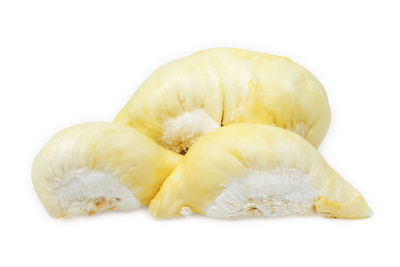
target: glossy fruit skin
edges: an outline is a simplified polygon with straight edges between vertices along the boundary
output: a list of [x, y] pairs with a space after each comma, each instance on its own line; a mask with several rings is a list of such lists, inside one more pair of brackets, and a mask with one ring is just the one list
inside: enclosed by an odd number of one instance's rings
[[309, 181], [317, 193], [313, 206], [314, 212], [326, 217], [354, 219], [365, 218], [371, 215], [371, 211], [361, 194], [356, 190], [328, 165], [317, 150], [308, 142], [299, 136], [289, 131], [277, 127], [259, 124], [243, 123], [237, 123], [220, 128], [203, 136], [194, 144], [181, 162], [173, 172], [166, 180], [157, 195], [150, 203], [149, 210], [152, 215], [159, 218], [175, 217], [180, 215], [182, 208], [190, 208], [193, 212], [207, 215], [206, 209], [221, 193], [226, 186], [245, 177], [253, 170], [268, 172], [284, 168], [301, 172], [309, 177]]
[[56, 198], [53, 184], [56, 178], [62, 183], [65, 176], [69, 173], [81, 170], [97, 171], [111, 175], [132, 192], [139, 202], [143, 205], [147, 205], [157, 192], [165, 178], [171, 173], [180, 160], [181, 156], [159, 146], [150, 139], [132, 128], [110, 123], [92, 122], [79, 124], [68, 128], [55, 135], [41, 150], [34, 160], [32, 168], [32, 182], [38, 195], [49, 214], [54, 217], [68, 217], [68, 214], [63, 214]]
[[[179, 139], [171, 141], [165, 134], [168, 130], [168, 121], [184, 114], [190, 114], [199, 110], [204, 111], [208, 118], [216, 123], [217, 127], [239, 122], [246, 122], [266, 124], [280, 127], [296, 133], [303, 137], [316, 147], [322, 142], [330, 123], [330, 110], [327, 96], [320, 82], [308, 71], [288, 58], [240, 49], [228, 48], [215, 48], [198, 52], [190, 56], [173, 61], [159, 68], [145, 81], [128, 102], [115, 119], [115, 123], [134, 127], [161, 145], [176, 152], [181, 152], [191, 146], [199, 136], [211, 131], [213, 127], [201, 130], [199, 134], [195, 132], [186, 134]], [[196, 128], [192, 124], [186, 127]], [[175, 133], [180, 135], [181, 130]]]

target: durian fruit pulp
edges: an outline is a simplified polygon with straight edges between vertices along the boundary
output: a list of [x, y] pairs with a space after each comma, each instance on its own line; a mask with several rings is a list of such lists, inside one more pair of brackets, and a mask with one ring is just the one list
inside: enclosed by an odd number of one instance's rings
[[181, 162], [164, 183], [154, 199], [150, 202], [149, 211], [153, 216], [163, 218], [187, 215], [193, 212], [216, 218], [233, 219], [263, 216], [278, 216], [296, 214], [312, 214], [316, 213], [326, 217], [356, 219], [370, 217], [371, 211], [361, 194], [357, 191], [329, 166], [316, 149], [308, 142], [299, 136], [289, 131], [274, 126], [246, 123], [238, 123], [217, 129], [201, 138], [194, 144]]
[[94, 122], [76, 125], [61, 131], [49, 141], [34, 159], [32, 170], [32, 179], [34, 187], [43, 205], [52, 217], [68, 217], [80, 214], [91, 214], [111, 210], [129, 211], [148, 204], [157, 192], [165, 178], [169, 175], [178, 163], [181, 156], [161, 147], [148, 138], [137, 131], [129, 127], [107, 123]]
[[266, 124], [284, 128], [298, 134], [315, 146], [319, 145], [325, 135], [330, 123], [330, 112], [328, 100], [323, 87], [315, 77], [305, 69], [288, 58], [234, 48], [215, 48], [198, 52], [192, 55], [169, 63], [156, 70], [142, 85], [128, 102], [115, 119], [115, 123], [134, 127], [167, 149], [183, 154], [192, 146], [199, 137], [219, 127], [239, 122], [246, 122]]

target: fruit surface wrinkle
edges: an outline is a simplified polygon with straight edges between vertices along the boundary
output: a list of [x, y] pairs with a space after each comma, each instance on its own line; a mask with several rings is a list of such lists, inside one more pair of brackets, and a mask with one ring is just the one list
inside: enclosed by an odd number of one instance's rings
[[192, 212], [211, 217], [225, 219], [240, 219], [250, 217], [268, 217], [300, 214], [304, 215], [317, 214], [327, 217], [351, 219], [367, 218], [371, 215], [371, 211], [361, 194], [342, 178], [336, 171], [332, 169], [315, 148], [303, 138], [292, 132], [275, 126], [250, 123], [235, 123], [217, 129], [201, 137], [189, 150], [183, 159], [165, 181], [154, 199], [150, 202], [149, 210], [152, 215], [158, 218], [165, 218], [190, 214], [185, 210], [188, 206]]
[[[157, 69], [140, 87], [117, 116], [114, 122], [132, 127], [143, 133], [165, 148], [183, 154], [202, 136], [209, 132], [211, 128], [226, 126], [233, 123], [246, 122], [272, 125], [292, 131], [303, 137], [316, 147], [320, 144], [329, 126], [330, 120], [330, 110], [325, 91], [317, 79], [305, 69], [287, 58], [250, 51], [230, 48], [215, 48], [201, 51], [194, 54], [171, 62]], [[192, 123], [188, 125], [187, 120], [192, 117], [187, 114], [193, 114]]]

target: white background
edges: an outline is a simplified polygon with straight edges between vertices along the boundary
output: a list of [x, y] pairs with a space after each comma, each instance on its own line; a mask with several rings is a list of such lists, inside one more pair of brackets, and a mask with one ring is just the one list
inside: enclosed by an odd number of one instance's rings
[[[400, 69], [399, 12], [398, 1], [195, 1], [13, 1], [0, 1], [0, 112], [1, 120], [0, 143], [0, 195], [1, 201], [0, 266], [312, 266], [400, 266], [399, 140], [400, 90], [399, 85]], [[31, 161], [44, 144], [60, 129], [85, 121], [111, 121], [139, 85], [160, 65], [202, 49], [219, 46], [238, 47], [287, 56], [309, 69], [325, 86], [331, 106], [332, 124], [320, 150], [329, 163], [364, 195], [374, 212], [374, 216], [366, 220], [336, 220], [317, 217], [299, 217], [224, 221], [195, 216], [164, 221], [154, 220], [145, 209], [129, 213], [112, 213], [57, 221], [49, 217], [41, 205], [33, 189], [30, 178]]]

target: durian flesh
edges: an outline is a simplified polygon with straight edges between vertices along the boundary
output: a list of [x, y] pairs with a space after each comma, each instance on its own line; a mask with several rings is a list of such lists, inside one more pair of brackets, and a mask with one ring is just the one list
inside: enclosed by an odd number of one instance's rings
[[330, 111], [328, 101], [323, 88], [316, 78], [309, 72], [287, 58], [239, 49], [227, 48], [216, 48], [202, 51], [167, 64], [156, 70], [143, 84], [116, 117], [115, 123], [132, 126], [151, 138], [164, 147], [179, 153], [184, 153], [201, 136], [219, 127], [237, 122], [249, 122], [273, 125], [287, 129], [296, 133], [303, 137], [315, 146], [319, 145], [325, 135], [330, 122]]
[[201, 138], [191, 148], [188, 153], [174, 171], [166, 180], [154, 199], [150, 202], [149, 211], [155, 217], [163, 218], [189, 214], [193, 212], [212, 217], [229, 219], [262, 216], [275, 216], [295, 214], [311, 214], [316, 213], [327, 217], [357, 219], [370, 216], [371, 212], [363, 197], [336, 172], [331, 168], [311, 144], [299, 136], [289, 131], [273, 126], [245, 123], [238, 123], [217, 129]]
[[51, 139], [34, 159], [32, 170], [32, 179], [34, 187], [42, 203], [50, 215], [54, 217], [67, 217], [80, 214], [91, 214], [108, 210], [133, 210], [143, 205], [147, 205], [159, 189], [162, 183], [178, 163], [181, 156], [163, 148], [144, 135], [129, 127], [107, 123], [84, 123], [63, 130]]

